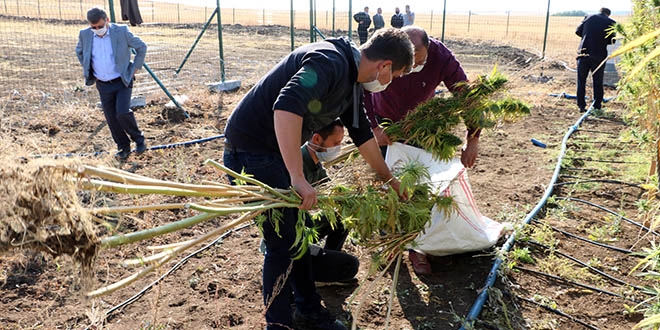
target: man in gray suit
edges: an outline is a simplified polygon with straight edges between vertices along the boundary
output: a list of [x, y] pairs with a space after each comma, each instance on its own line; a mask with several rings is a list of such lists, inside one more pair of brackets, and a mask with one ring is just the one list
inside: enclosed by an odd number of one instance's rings
[[[125, 160], [131, 152], [130, 141], [133, 140], [136, 144], [136, 150], [138, 154], [143, 153], [146, 149], [145, 139], [137, 124], [134, 114], [130, 108], [130, 103], [135, 72], [144, 64], [147, 48], [146, 44], [139, 38], [133, 35], [125, 25], [119, 25], [109, 22], [106, 12], [99, 8], [92, 8], [87, 13], [87, 17], [90, 27], [80, 30], [78, 43], [76, 47], [76, 54], [83, 68], [83, 73], [88, 87], [94, 84], [99, 92], [104, 114], [113, 138], [119, 150], [115, 156], [121, 160]], [[131, 48], [135, 49], [136, 53], [133, 61], [131, 61]]]

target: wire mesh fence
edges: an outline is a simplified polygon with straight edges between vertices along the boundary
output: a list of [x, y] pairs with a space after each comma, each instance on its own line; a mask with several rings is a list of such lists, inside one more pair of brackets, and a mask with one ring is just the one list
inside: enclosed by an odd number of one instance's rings
[[[119, 22], [122, 18], [119, 1], [114, 1], [114, 7], [109, 9], [109, 0], [1, 0], [0, 7], [0, 55], [0, 92], [5, 94], [22, 89], [34, 89], [60, 97], [81, 89], [83, 84], [81, 70], [74, 52], [79, 29], [87, 27], [85, 16], [88, 9], [95, 6], [114, 11]], [[291, 40], [298, 46], [310, 41], [310, 26], [313, 22], [326, 36], [349, 34], [349, 8], [338, 7], [334, 10], [316, 10], [311, 18], [309, 7], [295, 10], [221, 8], [223, 34], [224, 62], [228, 78], [254, 82], [292, 48]], [[204, 84], [221, 80], [217, 20], [213, 20], [182, 69], [176, 74], [191, 46], [214, 10], [214, 6], [192, 5], [186, 2], [139, 1], [143, 24], [131, 27], [131, 31], [143, 39], [149, 46], [146, 62], [169, 89], [175, 93], [180, 90], [203, 87]], [[424, 27], [435, 38], [458, 39], [514, 46], [541, 55], [546, 35], [545, 1], [539, 1], [539, 14], [526, 14], [509, 11], [500, 13], [453, 12], [443, 15], [443, 11], [418, 12], [415, 24]], [[546, 56], [563, 60], [572, 64], [578, 40], [573, 31], [583, 17], [567, 17], [551, 16], [548, 22]], [[158, 87], [142, 69], [138, 75], [135, 93], [148, 95], [160, 92]], [[383, 14], [387, 27], [392, 13], [385, 10]], [[288, 8], [290, 1], [282, 1], [282, 8]], [[291, 21], [296, 30], [290, 35]]]

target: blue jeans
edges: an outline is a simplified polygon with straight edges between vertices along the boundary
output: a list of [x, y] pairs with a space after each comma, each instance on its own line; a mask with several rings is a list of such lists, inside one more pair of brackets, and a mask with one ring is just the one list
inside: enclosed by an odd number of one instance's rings
[[138, 126], [133, 112], [130, 108], [130, 104], [132, 91], [132, 84], [127, 88], [120, 78], [108, 82], [96, 81], [96, 87], [99, 93], [104, 114], [113, 139], [119, 150], [130, 150], [130, 141], [131, 139], [138, 144], [144, 143], [144, 137]]
[[[303, 314], [309, 313], [320, 308], [321, 297], [317, 294], [313, 276], [312, 260], [309, 252], [297, 260], [291, 260], [297, 248], [293, 246], [296, 236], [295, 225], [298, 220], [298, 208], [283, 208], [278, 210], [282, 215], [278, 235], [275, 231], [270, 212], [267, 220], [263, 226], [263, 234], [266, 247], [263, 269], [263, 293], [264, 303], [267, 307], [271, 299], [270, 306], [266, 312], [266, 319], [269, 330], [280, 329], [287, 329], [281, 325], [290, 327], [292, 323], [292, 312], [290, 303], [291, 289], [293, 291], [296, 307]], [[290, 185], [290, 176], [280, 155], [268, 154], [258, 154], [225, 149], [223, 157], [224, 165], [233, 170], [239, 172], [243, 171], [254, 176], [254, 178], [274, 188], [288, 189]], [[272, 298], [275, 284], [280, 277], [285, 275], [291, 262], [293, 262], [291, 271], [285, 283], [275, 298]]]
[[586, 103], [585, 99], [586, 89], [586, 82], [589, 72], [592, 72], [594, 108], [599, 109], [601, 108], [604, 94], [603, 86], [604, 70], [605, 65], [601, 66], [598, 70], [595, 70], [605, 58], [592, 58], [588, 55], [583, 57], [579, 57], [577, 61], [577, 92], [576, 94], [578, 107], [581, 109], [586, 109]]

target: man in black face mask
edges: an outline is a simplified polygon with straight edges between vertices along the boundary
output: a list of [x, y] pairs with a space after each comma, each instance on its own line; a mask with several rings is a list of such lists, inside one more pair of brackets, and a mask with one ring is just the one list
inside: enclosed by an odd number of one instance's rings
[[403, 27], [404, 21], [403, 15], [400, 12], [400, 10], [397, 6], [395, 9], [395, 13], [391, 18], [391, 26], [395, 28], [399, 28]]

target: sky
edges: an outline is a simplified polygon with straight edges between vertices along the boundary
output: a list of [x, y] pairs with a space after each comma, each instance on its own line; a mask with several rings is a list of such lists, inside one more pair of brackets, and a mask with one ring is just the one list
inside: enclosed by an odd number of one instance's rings
[[[474, 12], [501, 13], [508, 11], [530, 13], [546, 13], [549, 0], [446, 0], [447, 6], [447, 12], [466, 12], [470, 10]], [[606, 7], [615, 12], [623, 11], [630, 12], [632, 7], [632, 0], [550, 0], [550, 13], [555, 13], [565, 11], [580, 10], [590, 13], [596, 13], [600, 7]], [[382, 7], [385, 13], [393, 12], [394, 7], [398, 6], [402, 9], [408, 3], [413, 11], [426, 12], [441, 12], [443, 8], [443, 0], [424, 1], [420, 0], [352, 0], [353, 11], [359, 10], [368, 5], [373, 13], [377, 7]], [[244, 8], [289, 9], [291, 0], [219, 0], [222, 8]], [[212, 7], [216, 5], [216, 0], [155, 0], [165, 2], [177, 2]], [[332, 0], [316, 0], [317, 10], [332, 10]], [[295, 10], [304, 10], [309, 8], [309, 0], [293, 0]], [[349, 0], [335, 0], [336, 11], [347, 11]]]

